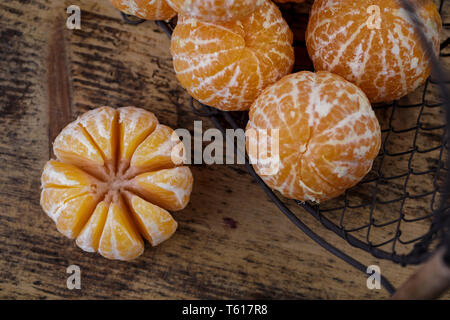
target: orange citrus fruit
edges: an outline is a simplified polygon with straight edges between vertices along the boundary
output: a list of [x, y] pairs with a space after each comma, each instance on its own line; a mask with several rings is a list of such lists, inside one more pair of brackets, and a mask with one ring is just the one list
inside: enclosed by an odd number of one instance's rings
[[[313, 73], [304, 71], [286, 76], [263, 92], [251, 106], [247, 128], [247, 134], [252, 130], [258, 133], [258, 140], [247, 140], [247, 148], [255, 170], [267, 184], [287, 197], [303, 201], [321, 202], [337, 196], [360, 181], [369, 171], [380, 147], [381, 134], [378, 121], [365, 94], [356, 86], [337, 75], [326, 72]], [[275, 137], [274, 129], [278, 130], [279, 142], [278, 152], [273, 151], [261, 153], [261, 147], [264, 141], [260, 132], [266, 132], [268, 137]], [[270, 174], [261, 174], [267, 165], [269, 158], [278, 161], [278, 169]], [[255, 145], [258, 149], [256, 153], [252, 149]]]
[[[307, 48], [316, 70], [322, 70], [332, 72], [340, 75], [359, 86], [366, 94], [371, 102], [384, 102], [398, 99], [411, 92], [424, 83], [430, 73], [430, 64], [425, 50], [406, 10], [404, 10], [396, 0], [343, 0], [339, 1], [329, 0], [316, 0], [312, 8], [306, 34]], [[432, 0], [414, 0], [416, 11], [422, 23], [420, 27], [433, 47], [434, 54], [439, 53], [439, 35], [442, 25], [440, 16]]]
[[166, 0], [110, 0], [114, 7], [127, 14], [136, 16], [143, 19], [150, 20], [168, 20], [175, 16], [176, 12], [169, 5]]
[[167, 0], [172, 7], [180, 14], [194, 17], [202, 21], [219, 22], [227, 22], [237, 20], [248, 16], [258, 8], [266, 0]]
[[185, 166], [176, 166], [179, 158], [173, 158], [172, 153], [181, 141], [172, 129], [159, 123], [153, 113], [138, 108], [130, 107], [115, 109], [107, 107], [101, 107], [86, 113], [65, 127], [54, 141], [53, 148], [57, 159], [46, 162], [41, 179], [42, 184], [41, 203], [42, 208], [54, 221], [58, 230], [69, 238], [75, 238], [78, 246], [87, 252], [98, 252], [108, 259], [130, 260], [142, 254], [144, 247], [142, 237], [146, 238], [153, 246], [157, 245], [171, 237], [178, 225], [167, 210], [181, 210], [188, 204], [193, 183], [193, 179], [190, 169]]
[[247, 110], [264, 88], [291, 72], [294, 61], [294, 53], [292, 45], [293, 38], [292, 33], [277, 7], [269, 1], [265, 1], [263, 5], [249, 17], [235, 22], [221, 23], [202, 22], [194, 18], [186, 16], [179, 16], [179, 21], [173, 33], [171, 46], [174, 68], [178, 79], [183, 87], [195, 98], [204, 104], [224, 110]]

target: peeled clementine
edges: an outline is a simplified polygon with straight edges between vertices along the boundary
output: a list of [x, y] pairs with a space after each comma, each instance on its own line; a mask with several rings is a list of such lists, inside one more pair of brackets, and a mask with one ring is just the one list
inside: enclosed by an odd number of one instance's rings
[[114, 7], [127, 14], [136, 16], [143, 19], [150, 20], [166, 20], [170, 19], [176, 15], [176, 12], [169, 5], [166, 0], [110, 0]]
[[167, 0], [172, 7], [180, 14], [194, 17], [202, 21], [219, 22], [225, 22], [237, 20], [248, 16], [258, 8], [266, 0]]
[[[289, 198], [305, 201], [321, 202], [337, 196], [360, 181], [369, 171], [380, 147], [381, 134], [378, 121], [365, 94], [356, 86], [337, 75], [326, 72], [299, 72], [285, 77], [265, 90], [251, 106], [247, 128], [247, 134], [251, 129], [260, 134], [256, 142], [258, 150], [252, 161], [255, 170], [269, 186]], [[262, 154], [260, 148], [264, 140], [260, 138], [263, 131], [270, 137], [274, 137], [274, 129], [278, 130], [279, 140], [278, 153], [274, 150]], [[264, 176], [263, 171], [269, 159], [277, 160], [278, 170]], [[247, 143], [247, 149], [251, 156], [255, 154]]]
[[43, 169], [42, 180], [41, 207], [54, 221], [58, 230], [69, 238], [76, 238], [77, 245], [85, 251], [97, 252], [109, 259], [129, 260], [141, 255], [144, 249], [142, 236], [155, 246], [171, 237], [178, 225], [167, 210], [181, 210], [188, 204], [193, 182], [193, 178], [190, 169], [185, 166], [177, 166], [172, 160], [172, 150], [181, 142], [171, 128], [160, 124], [154, 114], [139, 108], [127, 107], [117, 109], [102, 107], [86, 113], [63, 129], [54, 142], [53, 147], [57, 160], [49, 160]]
[[[366, 94], [371, 102], [385, 102], [400, 98], [411, 92], [424, 83], [430, 73], [430, 64], [425, 50], [407, 12], [402, 8], [397, 0], [343, 0], [339, 1], [329, 0], [316, 0], [312, 8], [306, 35], [307, 48], [316, 70], [324, 70], [338, 74], [360, 87]], [[432, 53], [437, 54], [439, 50], [439, 35], [442, 25], [440, 16], [432, 0], [414, 0], [415, 8], [421, 23], [419, 27], [423, 30], [428, 40], [432, 45]]]
[[173, 33], [171, 46], [174, 68], [178, 79], [184, 88], [195, 98], [204, 104], [224, 110], [246, 110], [264, 88], [291, 72], [294, 61], [294, 53], [292, 45], [293, 38], [292, 33], [276, 5], [269, 1], [265, 1], [260, 8], [248, 17], [234, 22], [220, 23], [201, 22], [195, 18], [186, 16], [179, 16], [179, 21]]

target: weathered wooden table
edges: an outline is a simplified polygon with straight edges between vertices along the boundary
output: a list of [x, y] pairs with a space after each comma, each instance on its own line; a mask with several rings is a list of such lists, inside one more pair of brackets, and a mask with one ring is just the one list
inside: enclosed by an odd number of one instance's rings
[[[173, 214], [179, 224], [179, 229], [172, 239], [155, 248], [147, 247], [145, 253], [134, 262], [109, 261], [96, 254], [85, 253], [56, 231], [54, 224], [39, 206], [41, 168], [51, 156], [51, 143], [62, 127], [84, 111], [103, 105], [117, 107], [131, 105], [145, 108], [157, 114], [161, 122], [176, 128], [193, 129], [193, 121], [197, 119], [188, 107], [188, 95], [178, 83], [173, 72], [169, 50], [170, 42], [153, 22], [132, 26], [124, 24], [119, 14], [106, 0], [96, 1], [7, 0], [0, 3], [0, 210], [0, 298], [71, 299], [121, 298], [144, 299], [188, 298], [246, 298], [302, 299], [319, 298], [388, 298], [385, 290], [369, 290], [366, 285], [366, 276], [328, 253], [295, 228], [272, 204], [240, 165], [197, 165], [192, 168], [195, 180], [191, 203], [184, 211]], [[329, 241], [366, 264], [377, 264], [394, 285], [398, 285], [414, 272], [415, 267], [404, 268], [387, 261], [379, 261], [370, 255], [351, 247], [337, 236], [327, 231], [311, 217], [297, 209], [308, 225]], [[82, 8], [81, 30], [67, 30], [66, 25], [66, 8], [74, 3]], [[73, 263], [81, 267], [82, 290], [68, 290], [66, 268]], [[204, 120], [203, 127], [213, 127], [209, 120]]]

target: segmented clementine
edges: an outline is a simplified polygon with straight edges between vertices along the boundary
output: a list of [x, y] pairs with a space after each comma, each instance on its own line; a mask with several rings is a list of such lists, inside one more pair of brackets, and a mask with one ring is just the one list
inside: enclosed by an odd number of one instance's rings
[[[260, 147], [265, 141], [259, 136], [256, 143], [259, 154], [252, 157], [253, 166], [267, 184], [287, 197], [299, 200], [319, 202], [338, 196], [361, 180], [369, 171], [380, 147], [381, 132], [378, 121], [365, 94], [356, 86], [339, 76], [326, 72], [299, 72], [285, 77], [265, 90], [251, 106], [247, 131], [265, 132], [268, 137], [273, 137], [274, 129], [278, 130], [279, 140], [279, 153], [274, 150], [261, 154]], [[262, 174], [270, 158], [279, 161], [278, 170], [268, 174]], [[247, 143], [247, 149], [250, 155], [254, 154]]]
[[202, 21], [219, 22], [225, 22], [238, 20], [248, 16], [256, 10], [265, 0], [167, 0], [172, 7], [180, 14], [194, 17]]
[[53, 147], [57, 160], [49, 160], [43, 169], [42, 179], [41, 207], [55, 222], [58, 230], [69, 238], [75, 238], [78, 246], [87, 252], [97, 252], [109, 259], [129, 260], [141, 255], [144, 249], [142, 236], [155, 246], [171, 237], [178, 225], [167, 210], [181, 210], [188, 204], [193, 183], [193, 179], [190, 169], [185, 166], [176, 166], [180, 160], [172, 156], [173, 148], [182, 143], [172, 129], [159, 123], [154, 114], [139, 108], [127, 107], [117, 109], [102, 107], [86, 113], [65, 127], [55, 140]]
[[127, 14], [136, 16], [143, 19], [150, 20], [168, 20], [175, 16], [176, 12], [169, 5], [166, 0], [110, 0], [113, 5], [118, 9], [123, 12]]
[[246, 110], [264, 88], [291, 72], [294, 60], [294, 54], [292, 44], [293, 38], [292, 33], [277, 7], [269, 1], [265, 1], [260, 8], [247, 18], [233, 22], [221, 23], [202, 22], [193, 17], [179, 16], [179, 20], [172, 37], [171, 49], [174, 67], [177, 77], [182, 85], [195, 98], [205, 104], [224, 110]]
[[[366, 94], [371, 102], [384, 102], [400, 98], [411, 92], [425, 82], [430, 73], [430, 64], [425, 50], [407, 12], [402, 8], [397, 0], [343, 0], [339, 1], [331, 0], [316, 0], [312, 8], [306, 35], [307, 48], [316, 70], [323, 70], [332, 72], [340, 75], [359, 86]], [[420, 27], [433, 47], [434, 55], [439, 52], [439, 34], [442, 24], [439, 14], [432, 0], [414, 0], [417, 15], [421, 23]]]

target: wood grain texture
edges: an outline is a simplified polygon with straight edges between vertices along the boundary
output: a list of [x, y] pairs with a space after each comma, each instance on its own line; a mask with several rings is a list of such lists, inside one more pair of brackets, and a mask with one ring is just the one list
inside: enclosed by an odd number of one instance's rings
[[[188, 95], [178, 83], [173, 71], [167, 38], [152, 21], [132, 27], [123, 23], [118, 12], [105, 0], [54, 1], [48, 0], [13, 0], [0, 3], [0, 157], [2, 164], [0, 179], [0, 298], [37, 299], [141, 299], [212, 298], [225, 299], [240, 298], [297, 299], [388, 298], [385, 290], [369, 290], [366, 286], [366, 276], [328, 253], [299, 231], [276, 209], [241, 166], [197, 165], [192, 167], [195, 180], [191, 203], [184, 211], [173, 214], [180, 227], [172, 239], [155, 248], [148, 246], [141, 257], [130, 263], [107, 260], [98, 255], [83, 252], [71, 241], [61, 235], [39, 206], [40, 176], [43, 165], [51, 156], [49, 149], [54, 137], [63, 126], [87, 110], [106, 105], [116, 107], [134, 105], [154, 112], [163, 123], [176, 128], [186, 128], [193, 132], [194, 120], [199, 120], [188, 108]], [[318, 222], [290, 202], [290, 204], [309, 226], [323, 237], [363, 263], [379, 265], [383, 274], [397, 286], [415, 271], [415, 267], [404, 268], [387, 261], [380, 261], [366, 253], [351, 247], [343, 240], [323, 228]], [[65, 29], [66, 6], [78, 4], [82, 10], [82, 30]], [[72, 264], [80, 265], [82, 275], [82, 289], [70, 291], [66, 286], [66, 268]], [[298, 68], [310, 68], [309, 61], [298, 57]], [[425, 232], [424, 224], [416, 226], [412, 232]], [[429, 165], [433, 158], [423, 159], [417, 165]], [[302, 32], [296, 32], [296, 41], [303, 41]], [[206, 119], [202, 126], [211, 128], [213, 123]], [[307, 12], [307, 5], [298, 5], [300, 12]], [[305, 28], [300, 18], [298, 29]], [[434, 140], [424, 137], [423, 144]], [[364, 214], [358, 213], [359, 219], [365, 219]], [[400, 168], [388, 163], [388, 168]], [[421, 211], [414, 203], [412, 209]], [[364, 199], [363, 195], [354, 199]]]
[[[47, 88], [48, 124], [49, 132], [48, 134], [49, 142], [52, 142], [68, 122], [70, 122], [72, 110], [71, 105], [71, 87], [69, 71], [67, 67], [68, 61], [66, 52], [65, 31], [65, 26], [63, 17], [58, 17], [55, 21], [50, 30], [50, 35], [47, 46], [47, 59], [46, 63], [47, 71]], [[54, 156], [51, 143], [49, 143], [49, 153]]]

